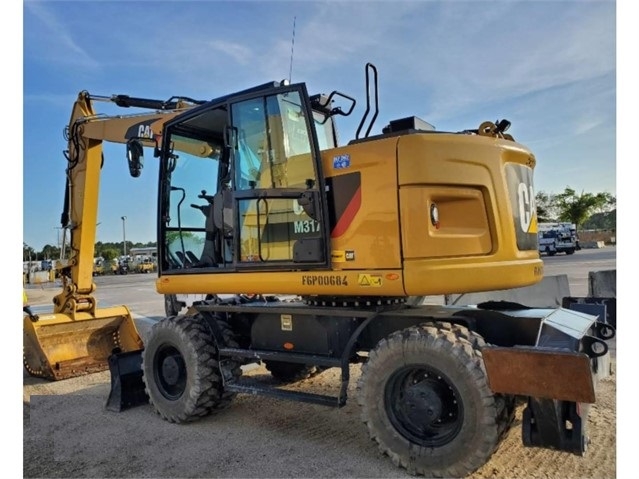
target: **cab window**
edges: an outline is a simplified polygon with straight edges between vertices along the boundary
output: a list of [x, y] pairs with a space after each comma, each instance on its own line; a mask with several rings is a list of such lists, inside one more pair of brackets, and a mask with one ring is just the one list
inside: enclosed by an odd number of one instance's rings
[[232, 105], [232, 120], [237, 133], [237, 142], [235, 156], [235, 188], [241, 190], [251, 189], [288, 188], [303, 188], [316, 183], [316, 176], [311, 153], [311, 144], [308, 131], [309, 123], [305, 115], [298, 92], [289, 92], [240, 102]]

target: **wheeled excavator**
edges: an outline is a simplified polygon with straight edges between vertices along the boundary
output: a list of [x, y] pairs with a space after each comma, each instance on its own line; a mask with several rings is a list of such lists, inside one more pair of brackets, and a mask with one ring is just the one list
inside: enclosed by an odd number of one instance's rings
[[[582, 454], [586, 451], [588, 405], [596, 402], [595, 388], [615, 330], [599, 317], [565, 309], [541, 309], [495, 301], [465, 307], [421, 304], [415, 297], [519, 287], [537, 283], [543, 278], [543, 264], [539, 257], [533, 183], [534, 154], [508, 134], [509, 121], [484, 122], [476, 129], [442, 133], [414, 115], [388, 122], [380, 134], [370, 135], [379, 111], [377, 68], [366, 64], [366, 107], [354, 139], [339, 147], [335, 119], [352, 114], [357, 100], [341, 92], [310, 95], [304, 83], [271, 82], [203, 102], [181, 97], [160, 101], [117, 95], [105, 98], [82, 91], [74, 105], [67, 133], [67, 195], [61, 224], [70, 231], [72, 252], [52, 314], [41, 314], [38, 321], [24, 317], [24, 361], [29, 374], [55, 380], [109, 368], [112, 385], [106, 408], [116, 411], [146, 403], [168, 422], [185, 423], [222, 410], [239, 394], [264, 395], [334, 407], [346, 405], [350, 365], [362, 363], [357, 395], [368, 434], [396, 464], [428, 477], [464, 477], [487, 462], [513, 421], [516, 405], [523, 403], [522, 439], [525, 445]], [[126, 306], [99, 309], [95, 303], [92, 270], [103, 141], [125, 144], [131, 176], [140, 175], [145, 148], [159, 160], [157, 228], [158, 252], [157, 291], [168, 298], [179, 294], [204, 295], [183, 312], [158, 320], [143, 343]], [[262, 363], [282, 383], [333, 367], [342, 373], [334, 395], [292, 390], [242, 377], [243, 366]], [[134, 115], [102, 116], [93, 109], [98, 100], [146, 110]]]

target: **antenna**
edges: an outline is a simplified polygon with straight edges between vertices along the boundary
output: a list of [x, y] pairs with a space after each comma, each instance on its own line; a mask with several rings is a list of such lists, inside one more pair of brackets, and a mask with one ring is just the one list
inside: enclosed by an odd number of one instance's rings
[[291, 47], [290, 70], [289, 68], [289, 85], [291, 82], [292, 77], [293, 59], [294, 48], [295, 32], [295, 27], [296, 17], [294, 17], [293, 26], [292, 40]]

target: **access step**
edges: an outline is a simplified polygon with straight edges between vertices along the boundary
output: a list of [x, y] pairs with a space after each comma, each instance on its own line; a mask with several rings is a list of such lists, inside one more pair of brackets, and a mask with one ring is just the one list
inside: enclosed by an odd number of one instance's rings
[[277, 387], [269, 386], [259, 382], [245, 379], [242, 379], [238, 381], [234, 381], [225, 383], [225, 390], [236, 393], [274, 397], [274, 398], [288, 400], [310, 403], [324, 406], [342, 408], [346, 403], [346, 397], [338, 397], [298, 391], [285, 390]]
[[238, 357], [255, 359], [263, 361], [269, 360], [312, 365], [326, 367], [341, 367], [342, 363], [341, 359], [324, 356], [308, 354], [299, 354], [286, 352], [282, 352], [262, 350], [250, 350], [238, 348], [219, 348], [219, 354], [223, 357], [231, 357], [238, 358]]

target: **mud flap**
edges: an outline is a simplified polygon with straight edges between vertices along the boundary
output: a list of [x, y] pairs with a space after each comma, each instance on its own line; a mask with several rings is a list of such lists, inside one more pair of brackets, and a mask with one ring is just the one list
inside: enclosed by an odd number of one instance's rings
[[552, 350], [529, 347], [515, 347], [507, 348], [489, 347], [482, 350], [482, 354], [488, 374], [491, 391], [498, 393], [588, 403], [595, 403], [595, 386], [592, 379], [591, 362], [585, 354], [575, 353], [568, 351]]
[[[597, 317], [576, 311], [559, 308], [547, 314], [542, 314], [535, 346], [485, 347], [482, 351], [491, 389], [495, 392], [528, 397], [522, 420], [522, 439], [525, 446], [564, 451], [579, 455], [584, 455], [589, 441], [586, 428], [589, 405], [596, 402], [596, 387], [598, 380], [606, 376], [609, 350], [605, 341], [615, 336], [614, 327], [597, 321]], [[530, 310], [509, 312], [514, 316], [534, 317], [540, 313]]]
[[574, 311], [559, 308], [545, 313], [541, 310], [511, 311], [509, 315], [532, 318], [542, 313], [535, 346], [485, 347], [482, 352], [491, 389], [497, 393], [511, 394], [579, 403], [594, 403], [596, 383], [603, 374], [597, 375], [609, 352], [605, 341], [614, 337], [614, 329], [607, 325], [603, 328], [596, 321], [597, 317]]
[[149, 403], [149, 398], [145, 391], [145, 386], [143, 381], [142, 360], [142, 350], [123, 352], [115, 349], [108, 360], [111, 377], [111, 390], [106, 405], [107, 410], [115, 412], [120, 412], [126, 409]]

